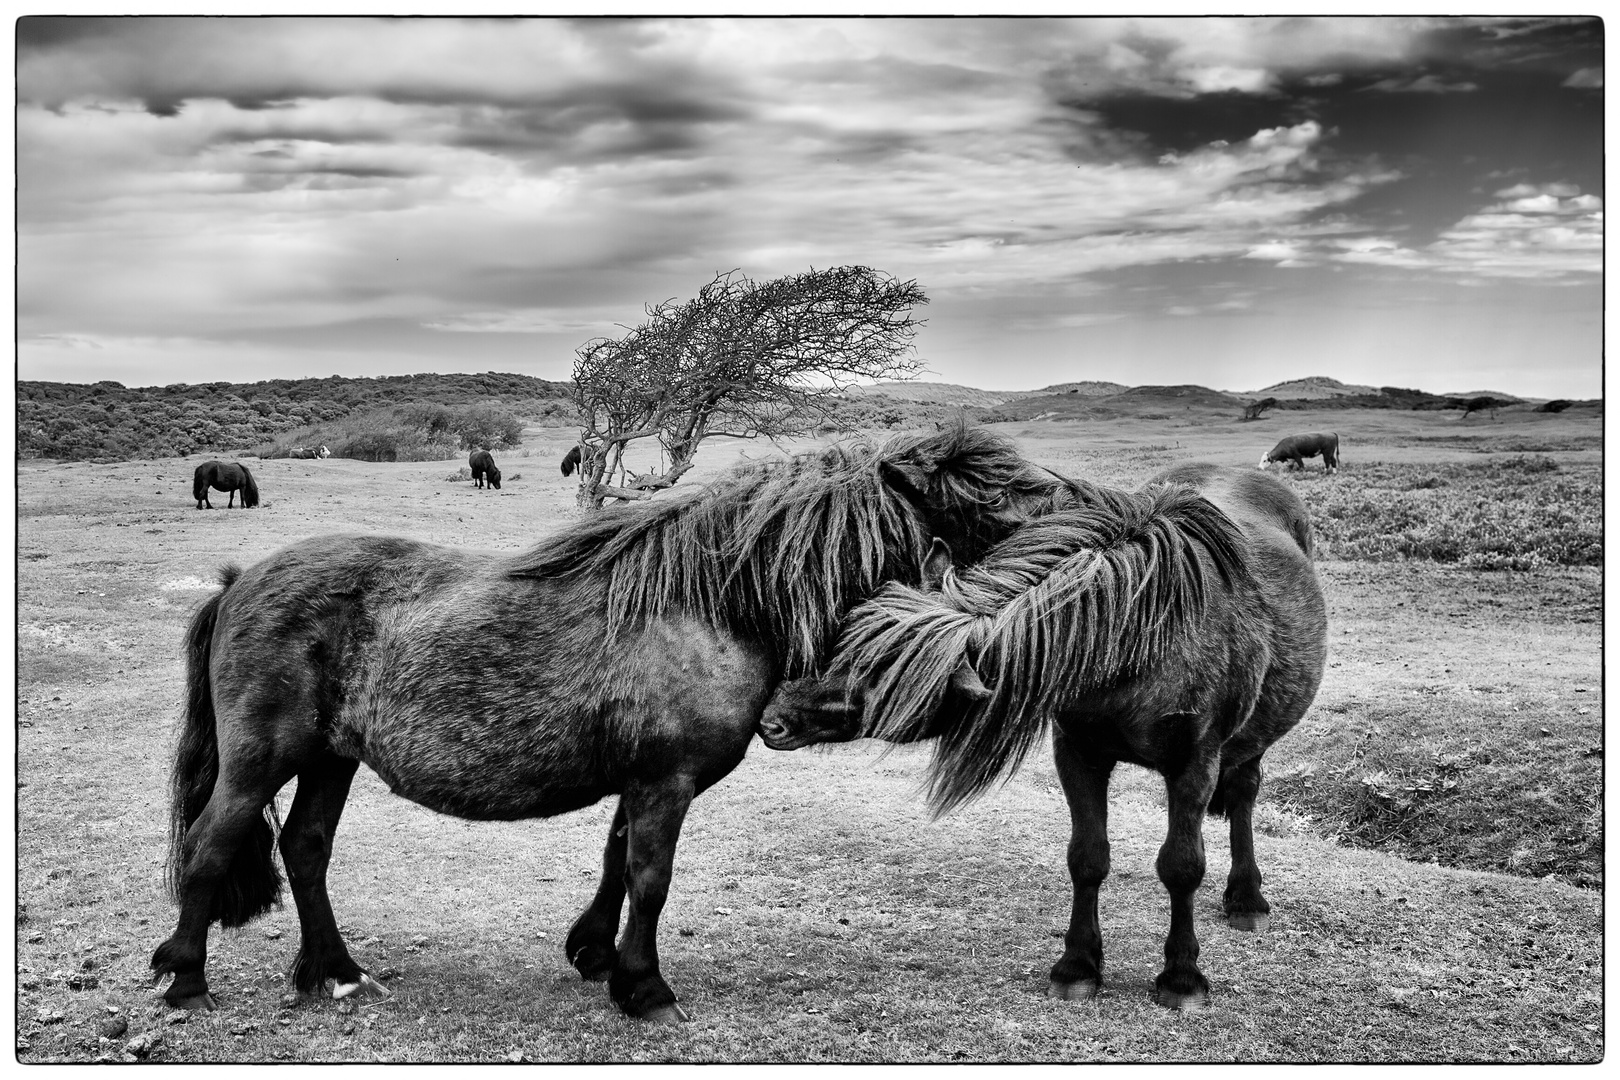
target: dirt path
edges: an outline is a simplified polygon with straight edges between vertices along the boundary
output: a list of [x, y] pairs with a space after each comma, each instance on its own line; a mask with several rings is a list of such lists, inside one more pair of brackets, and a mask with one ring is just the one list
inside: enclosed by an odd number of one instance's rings
[[[510, 481], [498, 493], [447, 480], [461, 462], [379, 465], [345, 461], [252, 463], [266, 502], [259, 510], [195, 512], [189, 500], [191, 461], [21, 466], [18, 475], [19, 566], [18, 847], [19, 1043], [23, 1060], [88, 1060], [156, 1031], [165, 1060], [499, 1060], [516, 1051], [534, 1060], [1032, 1060], [1595, 1061], [1603, 1054], [1601, 894], [1566, 884], [1413, 863], [1277, 829], [1258, 840], [1275, 922], [1266, 935], [1234, 934], [1218, 921], [1226, 842], [1219, 822], [1205, 828], [1211, 869], [1198, 903], [1205, 969], [1215, 987], [1215, 1007], [1198, 1016], [1170, 1015], [1149, 1002], [1168, 906], [1151, 868], [1163, 827], [1155, 779], [1139, 772], [1120, 777], [1111, 814], [1114, 872], [1102, 896], [1109, 985], [1097, 1002], [1076, 1006], [1040, 996], [1067, 916], [1066, 817], [1047, 758], [1037, 755], [1005, 788], [939, 822], [928, 821], [917, 797], [923, 754], [857, 745], [780, 755], [757, 746], [739, 770], [695, 803], [684, 834], [662, 944], [666, 972], [698, 1019], [677, 1031], [651, 1030], [620, 1019], [598, 986], [579, 983], [561, 955], [561, 937], [592, 887], [611, 806], [548, 821], [479, 826], [436, 816], [395, 798], [363, 770], [344, 822], [331, 882], [340, 917], [364, 962], [395, 970], [393, 1004], [360, 1014], [282, 1000], [298, 926], [291, 908], [213, 941], [220, 1012], [170, 1025], [145, 975], [147, 957], [174, 917], [160, 886], [168, 744], [180, 694], [179, 632], [222, 560], [251, 561], [302, 535], [366, 529], [499, 550], [526, 546], [569, 519], [573, 485], [557, 473], [566, 431], [533, 436], [528, 457], [501, 458]], [[1366, 568], [1326, 574], [1337, 588], [1398, 594], [1413, 582]], [[1526, 622], [1499, 611], [1493, 640], [1524, 642]], [[770, 447], [732, 447], [705, 460], [699, 480], [742, 453], [767, 454]], [[1385, 676], [1362, 659], [1336, 694]], [[1441, 628], [1453, 621], [1442, 604], [1411, 615]], [[108, 1017], [126, 1019], [127, 1032], [104, 1039]], [[1592, 678], [1595, 655], [1570, 661]]]

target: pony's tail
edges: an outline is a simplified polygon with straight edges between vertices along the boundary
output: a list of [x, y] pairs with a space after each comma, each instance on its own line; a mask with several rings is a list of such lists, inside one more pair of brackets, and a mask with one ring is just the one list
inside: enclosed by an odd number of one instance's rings
[[[234, 564], [221, 570], [222, 587], [193, 617], [186, 638], [187, 688], [186, 706], [171, 779], [170, 837], [165, 880], [172, 897], [179, 901], [184, 879], [186, 835], [211, 798], [220, 767], [209, 665], [221, 601], [241, 572]], [[280, 899], [282, 877], [273, 857], [279, 821], [273, 800], [240, 844], [216, 893], [210, 919], [226, 927], [240, 926], [270, 910]]]
[[239, 464], [243, 477], [242, 499], [244, 507], [256, 507], [259, 503], [259, 492], [255, 481], [247, 467]]

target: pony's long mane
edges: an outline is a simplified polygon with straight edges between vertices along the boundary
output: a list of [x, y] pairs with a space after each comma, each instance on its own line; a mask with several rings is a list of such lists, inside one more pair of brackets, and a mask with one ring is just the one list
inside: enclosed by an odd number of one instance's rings
[[935, 498], [948, 508], [990, 503], [1009, 477], [1030, 469], [1005, 440], [981, 429], [955, 427], [939, 434], [894, 436], [878, 447], [858, 443], [737, 466], [691, 494], [602, 512], [517, 557], [509, 571], [515, 575], [550, 577], [584, 573], [605, 576], [610, 633], [680, 611], [771, 642], [790, 677], [811, 671], [834, 640], [843, 614], [889, 580], [916, 580], [929, 537], [912, 506], [882, 475], [885, 464], [919, 465], [931, 475]]
[[[1136, 494], [1093, 488], [1082, 506], [1053, 513], [1021, 528], [974, 567], [947, 573], [938, 594], [892, 583], [850, 614], [833, 670], [867, 686], [866, 709], [878, 720], [866, 735], [899, 743], [937, 736], [927, 795], [939, 813], [982, 793], [999, 776], [1012, 773], [1057, 714], [1083, 695], [1117, 685], [1154, 665], [1198, 624], [1207, 608], [1213, 571], [1227, 588], [1249, 578], [1240, 529], [1214, 505], [1183, 486], [1156, 485]], [[965, 658], [991, 689], [990, 698], [973, 708], [950, 707], [943, 714], [950, 678]]]

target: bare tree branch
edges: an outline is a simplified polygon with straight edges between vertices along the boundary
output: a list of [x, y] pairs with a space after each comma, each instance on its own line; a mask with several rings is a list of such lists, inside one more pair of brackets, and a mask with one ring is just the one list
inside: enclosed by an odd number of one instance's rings
[[[918, 285], [862, 266], [846, 266], [757, 282], [736, 270], [715, 276], [693, 300], [646, 305], [647, 320], [617, 338], [595, 338], [576, 349], [575, 400], [582, 416], [579, 506], [598, 509], [606, 498], [646, 498], [648, 492], [671, 486], [690, 468], [699, 443], [717, 433], [747, 438], [799, 434], [826, 416], [833, 397], [862, 379], [907, 379], [921, 370], [911, 343], [921, 322], [911, 312], [928, 301]], [[657, 437], [668, 461], [662, 473], [642, 475], [631, 487], [609, 487], [604, 481], [618, 469], [629, 442]]]

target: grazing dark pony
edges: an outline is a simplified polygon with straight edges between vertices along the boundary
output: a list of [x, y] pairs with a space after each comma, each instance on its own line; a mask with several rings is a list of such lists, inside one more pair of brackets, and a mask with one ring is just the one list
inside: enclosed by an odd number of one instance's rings
[[[597, 892], [564, 941], [568, 958], [586, 979], [608, 981], [612, 999], [629, 1015], [665, 1021], [687, 1018], [660, 972], [655, 927], [669, 889], [676, 843], [689, 802], [739, 764], [777, 681], [815, 671], [830, 651], [844, 614], [889, 580], [917, 581], [932, 533], [971, 559], [1067, 494], [1067, 488], [987, 431], [957, 429], [743, 465], [686, 496], [592, 515], [522, 554], [480, 553], [387, 536], [330, 536], [301, 540], [243, 571], [226, 568], [222, 588], [195, 615], [187, 635], [188, 701], [173, 774], [170, 883], [180, 908], [177, 928], [152, 956], [153, 969], [176, 976], [164, 995], [171, 1007], [212, 1007], [204, 972], [208, 925], [240, 926], [264, 912], [280, 897], [272, 798], [291, 778], [299, 783], [278, 842], [302, 928], [293, 981], [302, 992], [387, 993], [350, 957], [325, 890], [332, 839], [356, 768], [364, 762], [398, 794], [435, 810], [471, 819], [507, 820], [558, 815], [618, 794]], [[587, 651], [545, 648], [561, 632]], [[622, 937], [614, 941], [627, 895], [629, 914]]]
[[581, 463], [582, 459], [582, 446], [577, 444], [561, 459], [561, 474], [565, 477], [570, 476]]
[[258, 506], [260, 500], [257, 485], [249, 470], [239, 463], [226, 464], [216, 460], [211, 460], [203, 463], [196, 468], [194, 475], [194, 497], [197, 509], [213, 509], [207, 495], [210, 488], [229, 493], [227, 508], [233, 508], [237, 490], [241, 490], [243, 507], [250, 508]]
[[476, 488], [484, 488], [486, 477], [490, 488], [499, 490], [501, 486], [501, 471], [496, 465], [489, 450], [480, 449], [472, 452], [469, 458], [469, 465]]
[[852, 612], [828, 676], [782, 684], [760, 723], [763, 741], [778, 749], [865, 736], [897, 742], [937, 739], [928, 779], [931, 802], [941, 812], [977, 795], [1016, 767], [1048, 727], [1073, 824], [1067, 859], [1075, 890], [1065, 952], [1051, 970], [1049, 994], [1064, 999], [1090, 999], [1100, 988], [1103, 964], [1097, 893], [1110, 868], [1106, 823], [1108, 779], [1120, 760], [1155, 769], [1166, 778], [1169, 823], [1156, 869], [1172, 900], [1170, 925], [1155, 997], [1170, 1008], [1198, 1007], [1208, 1002], [1208, 982], [1198, 968], [1193, 899], [1205, 871], [1201, 826], [1207, 808], [1230, 821], [1232, 864], [1223, 900], [1228, 919], [1236, 929], [1262, 930], [1270, 919], [1253, 850], [1252, 811], [1261, 780], [1260, 756], [1304, 715], [1320, 682], [1325, 658], [1326, 611], [1311, 561], [1312, 536], [1303, 505], [1284, 484], [1256, 472], [1210, 465], [1184, 465], [1163, 473], [1137, 495], [1114, 494], [1031, 522], [969, 569], [950, 571], [948, 552], [937, 546], [926, 564], [924, 591], [896, 582]]
[[1339, 438], [1335, 432], [1298, 434], [1285, 437], [1261, 458], [1258, 467], [1264, 469], [1274, 462], [1286, 462], [1289, 470], [1303, 470], [1305, 459], [1320, 455], [1323, 460], [1324, 472], [1328, 474], [1336, 472], [1339, 462]]

